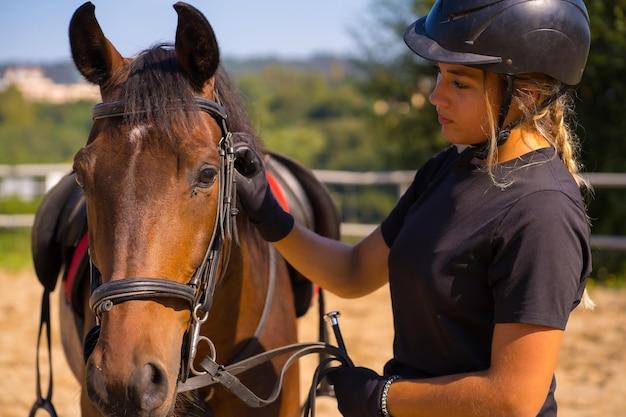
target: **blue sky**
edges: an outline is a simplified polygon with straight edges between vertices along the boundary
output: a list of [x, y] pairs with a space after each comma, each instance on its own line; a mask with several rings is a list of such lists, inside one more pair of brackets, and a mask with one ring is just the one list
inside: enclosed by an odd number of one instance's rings
[[[226, 56], [243, 57], [266, 55], [273, 55], [285, 57], [305, 57], [318, 52], [349, 53], [355, 44], [349, 30], [357, 27], [358, 22], [368, 16], [372, 0], [191, 0], [187, 2], [202, 10], [214, 28], [222, 51]], [[67, 34], [68, 25], [73, 12], [84, 1], [64, 0], [22, 0], [18, 1], [3, 1], [0, 7], [0, 62], [14, 61], [45, 62], [69, 59], [70, 55]], [[96, 16], [105, 34], [123, 55], [132, 55], [159, 41], [174, 41], [177, 17], [172, 5], [176, 0], [92, 0], [96, 7]]]

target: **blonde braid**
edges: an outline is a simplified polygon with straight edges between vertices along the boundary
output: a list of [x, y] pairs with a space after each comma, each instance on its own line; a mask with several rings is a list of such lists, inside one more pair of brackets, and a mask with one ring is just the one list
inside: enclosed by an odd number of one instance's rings
[[[573, 114], [573, 106], [571, 96], [567, 94], [560, 94], [560, 85], [555, 80], [540, 74], [530, 74], [516, 77], [512, 106], [517, 106], [523, 114], [523, 118], [519, 126], [537, 131], [542, 136], [554, 147], [559, 157], [580, 188], [585, 191], [592, 192], [591, 184], [580, 173], [582, 166], [578, 161], [579, 141], [568, 125], [568, 120]], [[498, 182], [493, 172], [497, 159], [497, 129], [495, 119], [487, 92], [485, 87], [485, 99], [487, 104], [488, 134], [488, 151], [486, 162], [488, 172], [494, 184], [502, 188], [508, 187], [512, 182], [504, 183]], [[581, 300], [581, 306], [586, 309], [595, 309], [595, 304], [585, 288]], [[545, 102], [558, 93], [559, 97], [544, 108], [538, 109], [537, 104]]]
[[579, 187], [590, 190], [591, 188], [590, 183], [580, 173], [581, 166], [577, 158], [580, 148], [578, 140], [570, 129], [566, 120], [568, 113], [572, 112], [570, 104], [571, 100], [569, 96], [562, 96], [550, 107], [552, 110], [552, 123], [554, 132], [553, 134], [555, 147], [561, 159], [568, 170], [573, 176]]
[[[591, 191], [592, 189], [590, 183], [580, 173], [581, 166], [578, 161], [577, 157], [579, 150], [579, 143], [577, 139], [573, 134], [568, 126], [566, 121], [567, 113], [571, 111], [570, 98], [567, 96], [561, 96], [552, 106], [552, 119], [554, 130], [554, 135], [555, 143], [558, 154], [568, 170], [573, 176], [579, 187]], [[585, 287], [581, 300], [582, 307], [589, 310], [593, 310], [596, 306], [595, 302], [591, 299]]]

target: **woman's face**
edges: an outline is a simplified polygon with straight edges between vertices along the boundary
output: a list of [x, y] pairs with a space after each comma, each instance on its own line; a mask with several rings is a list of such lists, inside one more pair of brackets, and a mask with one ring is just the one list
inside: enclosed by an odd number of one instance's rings
[[502, 88], [500, 76], [494, 73], [485, 72], [476, 68], [461, 65], [440, 63], [435, 87], [429, 97], [430, 102], [436, 107], [439, 122], [442, 127], [442, 134], [447, 141], [456, 144], [476, 144], [484, 142], [487, 138], [489, 130], [488, 115], [485, 98], [485, 88], [490, 98], [493, 117], [497, 120]]

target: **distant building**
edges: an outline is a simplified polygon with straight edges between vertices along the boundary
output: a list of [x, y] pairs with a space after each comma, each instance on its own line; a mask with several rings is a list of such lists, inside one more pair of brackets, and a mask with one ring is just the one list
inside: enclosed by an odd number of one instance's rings
[[58, 84], [45, 76], [42, 68], [36, 67], [13, 67], [6, 69], [0, 80], [0, 92], [12, 85], [16, 86], [27, 100], [55, 103], [63, 103], [81, 100], [100, 101], [99, 87], [85, 82], [80, 82], [72, 84]]

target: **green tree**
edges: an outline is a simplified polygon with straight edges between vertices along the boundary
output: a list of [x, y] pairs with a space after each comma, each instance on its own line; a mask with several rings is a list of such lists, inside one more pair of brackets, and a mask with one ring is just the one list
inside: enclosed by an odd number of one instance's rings
[[369, 103], [349, 79], [345, 78], [334, 79], [319, 72], [296, 70], [292, 68], [274, 66], [257, 73], [242, 74], [238, 77], [237, 82], [246, 100], [253, 125], [264, 141], [268, 148], [292, 156], [311, 168], [342, 169], [374, 169], [378, 159], [371, 141], [372, 136], [368, 131], [363, 121], [369, 112]]
[[35, 112], [33, 106], [25, 100], [19, 90], [15, 86], [11, 86], [0, 93], [0, 126], [4, 126], [10, 124], [22, 128], [32, 125], [35, 120]]
[[[587, 6], [590, 14], [592, 39], [590, 54], [586, 70], [581, 83], [578, 87], [577, 115], [579, 124], [578, 133], [583, 142], [583, 160], [588, 171], [603, 172], [626, 172], [626, 143], [623, 137], [626, 130], [626, 100], [626, 80], [623, 76], [626, 72], [626, 0], [616, 0], [611, 2], [601, 1], [588, 1]], [[626, 193], [622, 190], [596, 190], [594, 198], [590, 200], [589, 209], [593, 232], [597, 234], [617, 235], [626, 236]], [[610, 280], [616, 274], [624, 275], [626, 271], [626, 258], [623, 252], [594, 251], [595, 275], [600, 279]]]
[[430, 156], [445, 145], [440, 133], [435, 110], [428, 102], [428, 96], [434, 84], [434, 67], [418, 57], [405, 47], [402, 37], [407, 26], [419, 15], [426, 14], [433, 1], [382, 0], [372, 3], [371, 15], [372, 19], [364, 28], [354, 32], [362, 55], [356, 61], [366, 75], [359, 84], [360, 90], [372, 104], [369, 115], [366, 121], [375, 139], [376, 152], [384, 169], [416, 169]]
[[[626, 80], [624, 76], [626, 72], [626, 0], [617, 0], [611, 2], [595, 1], [587, 3], [591, 20], [592, 38], [590, 54], [586, 70], [581, 83], [577, 89], [578, 94], [577, 111], [579, 123], [578, 134], [583, 141], [583, 154], [585, 165], [589, 171], [604, 172], [626, 172], [626, 142], [623, 137], [626, 130], [626, 100]], [[595, 234], [626, 235], [626, 193], [620, 190], [599, 190], [589, 206]]]
[[0, 163], [5, 164], [59, 162], [69, 162], [73, 156], [85, 143], [91, 123], [91, 110], [93, 103], [86, 101], [62, 104], [36, 103], [25, 100], [17, 88], [11, 87], [0, 93]]

